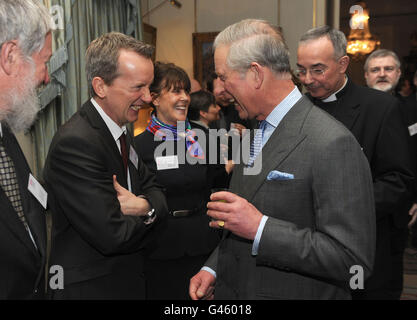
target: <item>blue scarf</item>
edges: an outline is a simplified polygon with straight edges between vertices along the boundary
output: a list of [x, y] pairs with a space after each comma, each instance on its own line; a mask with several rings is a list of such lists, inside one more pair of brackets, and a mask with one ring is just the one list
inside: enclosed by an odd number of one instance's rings
[[[150, 132], [154, 135], [160, 137], [165, 140], [171, 140], [178, 141], [177, 126], [168, 125], [159, 120], [154, 114], [152, 114], [151, 121], [147, 127], [146, 130]], [[195, 131], [191, 130], [191, 126], [187, 118], [185, 124], [185, 138], [186, 146], [188, 153], [192, 156], [200, 159], [204, 159], [204, 154], [203, 150], [200, 145], [195, 139]]]

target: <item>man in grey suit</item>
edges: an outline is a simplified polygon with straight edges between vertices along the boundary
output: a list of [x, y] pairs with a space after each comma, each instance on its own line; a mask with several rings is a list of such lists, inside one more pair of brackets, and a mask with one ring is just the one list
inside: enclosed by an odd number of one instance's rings
[[[351, 285], [360, 286], [371, 273], [374, 255], [375, 233], [374, 201], [370, 171], [365, 156], [352, 134], [342, 125], [316, 107], [298, 91], [291, 79], [288, 49], [280, 37], [270, 32], [270, 25], [264, 21], [244, 20], [228, 27], [218, 35], [214, 43], [216, 72], [228, 91], [236, 100], [240, 117], [260, 120], [260, 126], [251, 145], [251, 157], [248, 163], [261, 169], [258, 175], [244, 174], [250, 171], [247, 164], [241, 163], [235, 167], [229, 191], [212, 194], [207, 214], [214, 219], [210, 224], [213, 228], [224, 228], [223, 239], [200, 272], [190, 280], [190, 295], [192, 299], [334, 299], [349, 299]], [[256, 156], [258, 148], [262, 152]]]

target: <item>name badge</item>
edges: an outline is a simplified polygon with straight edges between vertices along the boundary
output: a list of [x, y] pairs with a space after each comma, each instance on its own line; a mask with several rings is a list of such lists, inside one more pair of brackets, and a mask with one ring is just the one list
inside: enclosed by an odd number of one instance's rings
[[48, 194], [47, 193], [40, 183], [36, 180], [31, 173], [29, 174], [28, 189], [32, 194], [40, 203], [46, 210], [47, 207], [47, 198]]
[[157, 166], [157, 170], [162, 170], [175, 169], [179, 168], [178, 160], [178, 156], [176, 155], [172, 155], [174, 156], [156, 157], [155, 159]]
[[135, 150], [132, 146], [130, 146], [129, 157], [130, 160], [134, 165], [136, 169], [137, 171], [138, 169], [138, 156]]
[[412, 136], [416, 134], [417, 132], [417, 123], [414, 124], [408, 127], [409, 132], [410, 136]]

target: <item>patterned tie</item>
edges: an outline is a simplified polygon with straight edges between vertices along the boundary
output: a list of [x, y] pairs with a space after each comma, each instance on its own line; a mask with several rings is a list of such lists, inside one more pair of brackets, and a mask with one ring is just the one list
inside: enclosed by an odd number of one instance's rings
[[267, 124], [267, 120], [262, 120], [260, 123], [259, 127], [252, 142], [250, 146], [250, 156], [249, 161], [247, 166], [253, 166], [254, 161], [261, 150], [262, 148], [263, 133], [265, 128]]
[[4, 147], [2, 139], [0, 137], [0, 184], [10, 201], [18, 216], [27, 230], [29, 230], [27, 222], [23, 212], [23, 207], [22, 205], [20, 192], [15, 169], [13, 162], [9, 156], [8, 156]]
[[121, 153], [124, 166], [126, 176], [127, 176], [128, 160], [126, 142], [126, 135], [125, 133], [121, 133], [123, 134], [119, 137], [121, 148]]

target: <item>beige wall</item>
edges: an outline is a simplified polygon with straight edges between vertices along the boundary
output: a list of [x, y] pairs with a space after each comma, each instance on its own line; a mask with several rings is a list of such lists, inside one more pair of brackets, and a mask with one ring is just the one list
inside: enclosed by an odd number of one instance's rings
[[[313, 8], [315, 8], [316, 16], [316, 25], [322, 25], [325, 21], [325, 0], [260, 0], [256, 1], [250, 0], [180, 0], [182, 8], [178, 9], [167, 3], [158, 8], [143, 20], [157, 28], [157, 60], [173, 62], [186, 70], [189, 75], [193, 75], [192, 32], [207, 32], [220, 31], [229, 25], [246, 18], [260, 18], [282, 26], [291, 54], [291, 65], [295, 66], [297, 42], [301, 35], [313, 26]], [[142, 9], [144, 13], [153, 8], [160, 4], [162, 0], [142, 0]]]
[[[299, 37], [306, 31], [313, 26], [313, 7], [316, 11], [316, 25], [324, 25], [325, 17], [325, 0], [260, 0], [256, 1], [250, 0], [179, 0], [182, 4], [182, 8], [178, 9], [166, 2], [143, 19], [144, 21], [157, 28], [157, 42], [156, 59], [161, 61], [172, 62], [184, 68], [189, 75], [193, 74], [192, 32], [205, 32], [220, 31], [228, 25], [246, 18], [261, 18], [282, 26], [291, 54], [291, 65], [295, 69], [296, 57], [296, 50]], [[32, 169], [34, 168], [33, 146], [30, 135], [19, 134], [18, 139]], [[163, 0], [141, 0], [143, 14], [161, 4]], [[333, 0], [337, 2], [341, 0]]]

